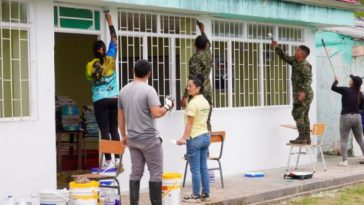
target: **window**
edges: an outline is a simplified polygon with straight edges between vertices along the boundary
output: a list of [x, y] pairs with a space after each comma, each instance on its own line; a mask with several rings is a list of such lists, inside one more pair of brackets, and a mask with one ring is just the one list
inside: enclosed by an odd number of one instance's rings
[[[213, 65], [212, 72], [213, 102], [215, 108], [238, 107], [253, 107], [286, 105], [290, 104], [290, 70], [288, 65], [279, 59], [271, 47], [268, 33], [276, 34], [287, 54], [304, 41], [304, 28], [272, 25], [221, 19], [212, 19], [212, 36], [208, 36], [212, 44]], [[188, 78], [189, 60], [195, 52], [194, 41], [199, 33], [196, 24], [196, 18], [192, 16], [186, 16], [148, 12], [143, 12], [119, 10], [118, 15], [119, 52], [120, 86], [124, 86], [133, 79], [133, 64], [140, 59], [148, 59], [152, 64], [152, 75], [148, 82], [156, 89], [162, 103], [166, 95], [172, 95], [178, 103], [185, 90]], [[181, 109], [179, 102], [176, 109]]]
[[159, 95], [161, 103], [164, 103], [165, 96], [170, 95], [174, 96], [177, 101], [179, 101], [186, 87], [188, 75], [188, 65], [190, 57], [193, 55], [194, 51], [193, 43], [196, 36], [196, 19], [192, 17], [184, 16], [166, 15], [162, 15], [151, 13], [134, 12], [119, 10], [119, 33], [119, 47], [120, 53], [119, 58], [120, 78], [120, 85], [124, 86], [133, 79], [133, 74], [132, 70], [135, 62], [140, 59], [148, 59], [152, 64], [152, 76], [147, 82], [154, 87]]
[[304, 42], [304, 28], [284, 27], [262, 24], [238, 22], [218, 19], [212, 21], [213, 35], [212, 40], [213, 44], [214, 62], [215, 62], [213, 70], [214, 102], [214, 107], [248, 107], [267, 106], [288, 105], [290, 102], [289, 90], [290, 92], [290, 70], [288, 65], [279, 59], [272, 48], [268, 33], [276, 33], [283, 49], [288, 53], [296, 48], [300, 43]]
[[8, 0], [10, 1], [2, 1], [0, 11], [1, 11], [0, 28], [0, 118], [8, 118], [25, 117], [30, 116], [30, 92], [29, 85], [30, 81], [29, 72], [29, 19], [28, 2], [22, 1]]
[[91, 30], [99, 31], [100, 29], [100, 11], [81, 8], [74, 8], [62, 6], [55, 6], [54, 9], [54, 24], [56, 28], [74, 29]]

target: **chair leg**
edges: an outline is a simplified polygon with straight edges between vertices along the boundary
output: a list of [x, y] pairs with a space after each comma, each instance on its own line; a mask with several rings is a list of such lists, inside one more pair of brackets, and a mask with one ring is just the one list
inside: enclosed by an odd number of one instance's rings
[[185, 187], [185, 183], [187, 174], [188, 165], [188, 161], [186, 161], [185, 169], [184, 174], [183, 182], [182, 187]]
[[219, 160], [217, 160], [218, 164], [219, 164], [220, 176], [222, 188], [224, 188], [224, 184], [223, 177], [222, 168], [221, 164]]
[[302, 148], [300, 147], [299, 149], [297, 158], [296, 163], [295, 170], [299, 169], [298, 168], [298, 165], [300, 158]]
[[292, 152], [293, 147], [291, 146], [289, 154], [289, 156], [287, 164], [286, 171], [290, 170], [289, 169], [290, 162], [291, 158]]
[[313, 160], [312, 153], [312, 149], [308, 148], [306, 148], [306, 152], [309, 152], [309, 155], [313, 170], [314, 174], [316, 171], [315, 170], [315, 166]]
[[321, 146], [319, 146], [320, 151], [322, 160], [323, 162], [325, 171], [327, 171], [327, 168], [323, 153]]

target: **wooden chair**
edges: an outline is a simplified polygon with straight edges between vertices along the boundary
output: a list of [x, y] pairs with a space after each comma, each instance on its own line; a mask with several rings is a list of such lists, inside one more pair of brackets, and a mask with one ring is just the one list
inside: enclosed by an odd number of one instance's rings
[[[313, 169], [314, 173], [315, 171], [315, 166], [313, 162], [313, 159], [312, 152], [314, 148], [318, 148], [320, 151], [321, 156], [324, 166], [326, 172], [328, 170], [327, 169], [322, 149], [322, 146], [325, 134], [326, 128], [326, 124], [322, 123], [317, 123], [316, 125], [315, 123], [311, 132], [312, 136], [312, 139], [319, 138], [321, 138], [318, 143], [314, 143], [309, 145], [297, 144], [293, 144], [289, 143], [286, 145], [290, 146], [290, 151], [286, 169], [286, 171], [288, 171], [290, 167], [290, 166], [291, 155], [298, 154], [295, 168], [297, 171], [300, 157], [301, 154], [309, 155]], [[293, 148], [298, 148], [298, 152], [297, 153], [293, 152]], [[305, 153], [304, 151], [303, 153], [302, 149], [306, 149]]]
[[[91, 174], [73, 175], [72, 177], [76, 179], [77, 178], [84, 178], [92, 180], [100, 181], [101, 180], [112, 180], [116, 182], [116, 185], [112, 186], [108, 186], [100, 185], [100, 187], [103, 187], [117, 189], [119, 196], [120, 194], [120, 184], [117, 178], [119, 174], [123, 172], [124, 171], [122, 163], [122, 157], [124, 153], [125, 149], [125, 146], [120, 142], [122, 141], [101, 140], [99, 143], [99, 147], [100, 157], [99, 164], [100, 170], [99, 168], [99, 173], [95, 174]], [[116, 176], [112, 176], [104, 175], [104, 174], [100, 172], [102, 166], [103, 158], [105, 153], [112, 154], [116, 154], [120, 155], [120, 162], [118, 168], [117, 166], [117, 171]]]
[[[224, 188], [224, 184], [223, 177], [222, 168], [220, 160], [222, 156], [223, 152], [224, 143], [226, 135], [225, 131], [215, 131], [217, 132], [212, 132], [210, 133], [211, 139], [211, 143], [220, 143], [220, 149], [219, 153], [217, 157], [213, 157], [209, 156], [208, 159], [208, 160], [212, 160], [217, 162], [218, 163], [218, 167], [209, 168], [208, 170], [219, 170], [220, 172], [220, 176], [221, 184], [222, 188]], [[183, 181], [183, 187], [185, 187], [185, 183], [187, 175], [188, 163], [186, 155], [184, 158], [186, 161], [184, 176]]]

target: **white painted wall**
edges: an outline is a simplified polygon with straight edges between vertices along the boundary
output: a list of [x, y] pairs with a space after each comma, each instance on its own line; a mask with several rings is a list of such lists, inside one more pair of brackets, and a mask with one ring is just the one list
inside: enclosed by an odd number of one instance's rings
[[[298, 135], [297, 131], [280, 127], [281, 124], [293, 124], [295, 123], [291, 115], [292, 106], [285, 106], [283, 107], [252, 108], [226, 109], [214, 109], [212, 116], [212, 125], [213, 131], [218, 131], [222, 130], [226, 131], [227, 136], [222, 159], [223, 175], [226, 176], [238, 174], [242, 174], [247, 171], [268, 169], [285, 167], [288, 159], [289, 148], [285, 145], [288, 141], [297, 137]], [[163, 145], [164, 153], [164, 172], [175, 172], [184, 173], [185, 162], [183, 159], [185, 152], [185, 146], [180, 146], [174, 145], [169, 141], [179, 138], [183, 133], [184, 128], [183, 115], [183, 111], [176, 111], [158, 120], [158, 128], [164, 141]], [[316, 57], [314, 30], [307, 31], [308, 45], [311, 49], [311, 53], [308, 60], [313, 66], [313, 80], [312, 89], [316, 91]], [[128, 190], [128, 179], [131, 167], [129, 152], [127, 149], [123, 160], [126, 171], [120, 177], [123, 192]], [[317, 110], [316, 101], [315, 97], [311, 105], [310, 114], [311, 124], [315, 123], [317, 118]], [[146, 168], [142, 184], [142, 188], [146, 188], [148, 183], [149, 174]], [[310, 162], [308, 156], [302, 158], [302, 164]], [[211, 154], [218, 153], [217, 147], [213, 147]], [[188, 170], [188, 181], [191, 181], [191, 175]], [[209, 166], [217, 166], [214, 164], [209, 164]], [[286, 171], [282, 168], [282, 174]], [[215, 175], [219, 176], [216, 170]], [[218, 177], [216, 182], [219, 183]], [[320, 166], [316, 168], [322, 169]]]
[[[0, 122], [1, 139], [0, 150], [0, 161], [2, 165], [0, 172], [0, 199], [11, 193], [17, 197], [24, 197], [41, 189], [56, 189], [56, 162], [54, 112], [54, 54], [53, 50], [54, 42], [53, 14], [52, 1], [46, 1], [38, 0], [34, 1], [36, 34], [36, 67], [33, 71], [37, 78], [33, 82], [36, 98], [35, 104], [36, 115], [34, 120], [22, 122]], [[212, 116], [213, 130], [226, 130], [227, 135], [222, 162], [224, 175], [241, 174], [246, 171], [272, 168], [285, 166], [288, 155], [287, 141], [296, 137], [297, 133], [292, 130], [281, 128], [280, 124], [294, 123], [291, 114], [291, 106], [283, 107], [236, 109], [215, 109]], [[174, 171], [183, 173], [185, 162], [182, 158], [185, 152], [185, 146], [179, 147], [170, 143], [170, 139], [178, 139], [182, 134], [184, 127], [182, 112], [174, 112], [157, 121], [158, 126], [164, 141], [164, 171]], [[128, 149], [123, 159], [126, 171], [120, 176], [122, 190], [127, 191], [131, 164]], [[312, 123], [316, 121], [316, 100], [313, 101], [310, 115]], [[309, 33], [310, 47], [314, 48], [314, 33]], [[141, 187], [146, 187], [149, 178], [147, 170]], [[310, 61], [316, 71], [314, 58], [310, 57]], [[311, 57], [316, 55], [313, 48]], [[302, 160], [308, 163], [308, 158]], [[212, 148], [212, 153], [217, 150]], [[312, 86], [316, 88], [316, 83]], [[188, 179], [190, 180], [190, 173]]]
[[53, 23], [53, 9], [51, 1], [35, 0], [32, 4], [32, 9], [34, 16], [33, 22], [35, 30], [31, 43], [34, 43], [32, 49], [33, 60], [32, 63], [32, 83], [33, 91], [34, 119], [25, 121], [7, 122], [0, 122], [0, 161], [1, 165], [0, 174], [0, 201], [6, 197], [6, 195], [11, 194], [17, 198], [26, 197], [40, 189], [56, 189], [56, 161], [54, 113], [54, 55], [53, 48], [54, 44]]

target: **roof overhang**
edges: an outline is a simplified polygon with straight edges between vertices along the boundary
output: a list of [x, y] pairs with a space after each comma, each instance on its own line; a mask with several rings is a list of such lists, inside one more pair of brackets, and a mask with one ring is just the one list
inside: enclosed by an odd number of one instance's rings
[[364, 5], [344, 2], [333, 0], [282, 0], [284, 1], [294, 3], [310, 5], [318, 6], [323, 7], [340, 9], [347, 10], [349, 10], [357, 12], [364, 12]]

